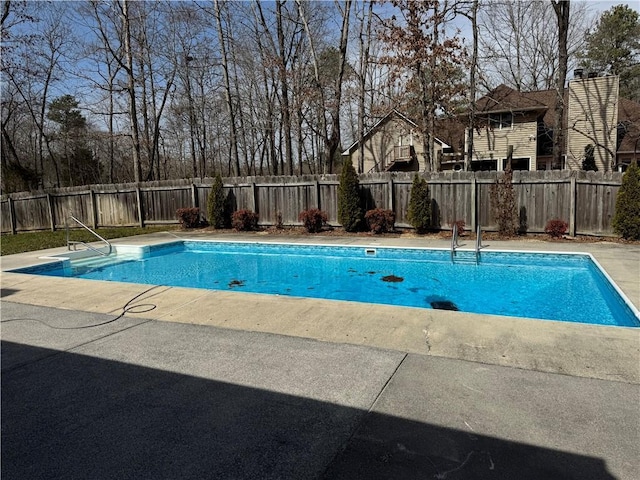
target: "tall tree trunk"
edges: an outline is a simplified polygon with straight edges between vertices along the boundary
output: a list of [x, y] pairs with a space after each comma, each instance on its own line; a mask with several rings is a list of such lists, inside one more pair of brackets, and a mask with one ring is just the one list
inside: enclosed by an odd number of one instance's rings
[[319, 92], [321, 106], [324, 110], [328, 111], [331, 121], [327, 122], [327, 115], [323, 113], [321, 116], [322, 120], [321, 132], [325, 150], [325, 163], [327, 166], [328, 173], [333, 173], [333, 167], [334, 157], [341, 140], [340, 133], [340, 110], [342, 86], [346, 62], [346, 53], [348, 41], [348, 35], [351, 0], [345, 0], [344, 4], [344, 8], [341, 12], [342, 16], [342, 24], [339, 48], [339, 70], [334, 85], [334, 95], [333, 104], [330, 109], [327, 105], [320, 78], [318, 57], [314, 46], [313, 39], [302, 5], [301, 0], [296, 0], [300, 17], [305, 29], [309, 43], [312, 59], [314, 75], [314, 79]]
[[131, 32], [129, 12], [129, 0], [122, 0], [119, 4], [124, 32], [124, 46], [126, 61], [125, 69], [127, 74], [127, 87], [129, 98], [129, 115], [131, 124], [133, 147], [134, 179], [136, 183], [140, 182], [142, 177], [141, 160], [141, 150], [139, 128], [137, 112], [135, 85], [135, 78], [133, 66], [133, 54], [131, 44]]
[[196, 149], [195, 145], [197, 132], [196, 133], [194, 103], [191, 85], [191, 79], [189, 63], [194, 59], [187, 54], [184, 59], [185, 65], [185, 72], [186, 80], [185, 84], [187, 96], [188, 108], [189, 127], [190, 145], [192, 165], [192, 178], [194, 179], [198, 177], [198, 165]]
[[479, 4], [479, 0], [474, 0], [472, 8], [469, 17], [471, 21], [473, 40], [473, 50], [470, 70], [469, 107], [467, 150], [464, 162], [464, 170], [468, 172], [471, 168], [473, 156], [475, 119], [476, 101], [476, 74], [478, 62], [478, 32], [477, 15]]
[[570, 0], [551, 0], [557, 18], [558, 28], [558, 57], [559, 61], [558, 74], [556, 81], [556, 95], [555, 118], [553, 134], [553, 160], [557, 165], [561, 165], [565, 140], [563, 116], [564, 116], [564, 97], [568, 58], [567, 45], [567, 37], [569, 25]]
[[351, 5], [351, 0], [345, 0], [344, 5], [344, 9], [342, 12], [342, 25], [339, 50], [340, 56], [339, 72], [335, 82], [335, 101], [334, 110], [332, 113], [332, 130], [329, 139], [329, 171], [333, 174], [333, 163], [337, 150], [341, 143], [340, 120], [340, 110], [342, 94], [342, 85], [345, 71], [349, 29], [349, 24]]
[[[371, 36], [371, 28], [373, 12], [373, 0], [368, 0], [368, 11], [366, 14], [366, 28], [364, 17], [362, 20], [359, 37], [360, 43], [359, 93], [358, 104], [358, 134], [359, 148], [358, 173], [364, 173], [364, 143], [363, 141], [365, 125], [364, 121], [366, 104], [366, 95], [367, 73], [369, 65], [370, 40]], [[363, 5], [363, 15], [365, 15], [364, 10], [364, 2]]]
[[284, 135], [285, 155], [285, 162], [287, 163], [289, 175], [293, 175], [293, 160], [291, 130], [291, 121], [287, 74], [287, 63], [284, 39], [284, 32], [282, 18], [282, 7], [284, 0], [276, 0], [276, 11], [277, 31], [279, 62], [279, 72], [281, 96], [281, 103]]
[[224, 35], [222, 25], [219, 0], [214, 0], [215, 17], [217, 25], [221, 56], [221, 62], [223, 70], [223, 77], [225, 89], [225, 98], [229, 115], [230, 133], [230, 147], [232, 158], [235, 176], [239, 176], [241, 171], [240, 168], [238, 147], [237, 144], [237, 129], [235, 119], [235, 112], [232, 97], [229, 73], [228, 59], [227, 54]]
[[[267, 153], [267, 170], [278, 176], [278, 163], [276, 157], [276, 146], [274, 122], [274, 102], [269, 94], [269, 78], [271, 81], [271, 86], [273, 91], [277, 90], [276, 81], [269, 73], [266, 67], [270, 58], [277, 56], [277, 50], [271, 34], [269, 30], [265, 16], [261, 6], [261, 2], [256, 2], [255, 5], [259, 16], [254, 14], [257, 25], [258, 21], [262, 27], [263, 32], [256, 31], [256, 40], [258, 44], [262, 61], [265, 66], [262, 71], [262, 77], [265, 94], [267, 97], [266, 108], [265, 133]], [[271, 52], [267, 51], [262, 42], [261, 38], [267, 38], [271, 47]]]
[[112, 72], [112, 64], [107, 60], [107, 65], [109, 76], [109, 82], [108, 86], [109, 100], [108, 126], [109, 136], [108, 146], [109, 168], [109, 182], [114, 184], [115, 143], [114, 136], [115, 135], [114, 126], [115, 104], [114, 98], [115, 94], [114, 90], [115, 78], [115, 73]]

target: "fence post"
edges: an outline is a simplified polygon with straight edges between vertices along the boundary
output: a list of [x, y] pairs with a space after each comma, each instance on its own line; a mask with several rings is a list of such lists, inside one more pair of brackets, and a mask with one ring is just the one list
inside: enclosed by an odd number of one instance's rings
[[140, 185], [136, 185], [136, 196], [139, 218], [139, 224], [140, 228], [144, 228], [144, 217], [142, 205], [142, 199], [141, 192], [139, 186]]
[[256, 190], [257, 189], [256, 184], [254, 179], [253, 178], [250, 184], [251, 199], [252, 210], [254, 213], [258, 213], [257, 207], [258, 207], [257, 203], [257, 199]]
[[477, 193], [477, 181], [474, 172], [470, 184], [471, 193], [470, 191], [471, 203], [471, 229], [474, 233], [477, 229], [478, 223], [478, 210], [477, 206], [478, 202]]
[[570, 236], [575, 237], [576, 233], [576, 203], [577, 191], [576, 176], [571, 173], [570, 180], [570, 202], [569, 211], [569, 232]]
[[388, 202], [389, 204], [388, 209], [395, 213], [395, 208], [394, 187], [393, 176], [390, 176], [389, 180], [388, 181]]
[[320, 210], [321, 210], [320, 185], [319, 180], [318, 182], [317, 177], [314, 181], [316, 201], [316, 208]]
[[17, 233], [16, 228], [16, 223], [14, 202], [12, 198], [8, 195], [8, 205], [9, 209], [10, 223], [11, 232], [14, 236]]
[[46, 194], [49, 213], [49, 215], [51, 230], [53, 233], [55, 230], [55, 223], [54, 212], [52, 195], [48, 193]]
[[191, 190], [192, 202], [193, 208], [199, 208], [199, 204], [198, 200], [197, 189], [196, 185], [193, 182], [191, 185]]
[[89, 191], [90, 198], [90, 202], [92, 226], [93, 229], [96, 229], [98, 225], [97, 216], [97, 209], [95, 201], [95, 193], [91, 188]]

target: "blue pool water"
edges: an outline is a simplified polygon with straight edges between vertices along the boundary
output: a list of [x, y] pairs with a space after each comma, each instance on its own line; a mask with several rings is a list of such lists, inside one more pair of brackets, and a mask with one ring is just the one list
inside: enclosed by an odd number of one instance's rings
[[58, 262], [46, 266], [19, 270], [25, 273], [127, 282], [341, 300], [429, 308], [456, 309], [466, 312], [621, 326], [640, 326], [640, 320], [589, 255], [500, 252], [481, 252], [480, 262], [476, 264], [475, 252], [458, 251], [453, 263], [449, 251], [439, 250], [375, 247], [349, 247], [271, 244], [180, 241], [153, 247], [141, 259], [119, 254], [107, 262], [102, 258], [87, 260]]

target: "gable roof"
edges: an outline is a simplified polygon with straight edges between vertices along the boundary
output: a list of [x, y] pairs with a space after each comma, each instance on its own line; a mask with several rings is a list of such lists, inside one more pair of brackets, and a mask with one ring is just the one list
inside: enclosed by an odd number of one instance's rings
[[[557, 95], [555, 89], [526, 92], [521, 92], [502, 84], [478, 100], [476, 104], [478, 113], [490, 113], [539, 110], [543, 114], [542, 121], [547, 126], [553, 129], [555, 118], [555, 108], [557, 100]], [[640, 103], [619, 96], [618, 105], [618, 125], [623, 124], [622, 129], [623, 136], [618, 147], [618, 152], [631, 152], [640, 151], [640, 144], [636, 145], [640, 140]], [[565, 104], [567, 104], [569, 90], [568, 87], [565, 91]], [[564, 112], [565, 118], [564, 122], [566, 127], [567, 108]]]
[[[362, 139], [356, 141], [350, 145], [347, 149], [342, 152], [343, 156], [351, 155], [358, 147], [360, 143], [366, 141], [372, 136], [385, 124], [392, 118], [397, 118], [407, 123], [413, 128], [419, 128], [418, 124], [397, 110], [393, 109], [379, 120], [363, 135]], [[445, 148], [450, 147], [445, 142], [436, 137], [435, 140]]]
[[479, 99], [476, 103], [477, 112], [482, 113], [488, 113], [510, 111], [545, 110], [549, 106], [538, 98], [540, 92], [520, 92], [503, 84], [497, 87]]

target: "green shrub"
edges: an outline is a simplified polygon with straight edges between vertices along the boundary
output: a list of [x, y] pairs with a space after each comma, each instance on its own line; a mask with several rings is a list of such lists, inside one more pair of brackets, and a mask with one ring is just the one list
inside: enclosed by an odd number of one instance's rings
[[513, 236], [517, 233], [519, 226], [519, 218], [512, 181], [513, 177], [513, 171], [507, 168], [501, 176], [499, 173], [495, 184], [491, 185], [490, 190], [490, 200], [493, 211], [498, 227], [498, 231], [499, 235], [507, 237]]
[[377, 209], [368, 210], [364, 216], [370, 231], [375, 234], [387, 233], [394, 230], [395, 214], [392, 210], [382, 209]]
[[624, 238], [630, 240], [640, 240], [640, 168], [635, 160], [628, 168], [624, 174], [622, 180], [622, 184], [617, 194], [616, 201], [616, 210], [613, 218], [612, 225], [615, 232]]
[[428, 185], [425, 179], [415, 174], [411, 189], [407, 217], [408, 220], [418, 233], [424, 233], [431, 227], [431, 200]]
[[309, 233], [317, 233], [321, 231], [323, 226], [328, 220], [327, 214], [321, 210], [317, 209], [311, 209], [303, 211], [299, 214], [299, 219], [303, 224], [306, 229]]
[[343, 165], [338, 188], [338, 219], [340, 223], [347, 232], [355, 232], [362, 228], [364, 222], [363, 215], [363, 210], [361, 206], [361, 201], [358, 176], [350, 158], [346, 158]]
[[208, 197], [207, 204], [207, 213], [210, 226], [217, 229], [219, 228], [223, 228], [227, 225], [225, 204], [226, 200], [223, 186], [223, 182], [220, 174], [217, 174]]
[[596, 165], [594, 153], [595, 149], [593, 145], [590, 144], [585, 146], [584, 151], [584, 158], [582, 164], [582, 170], [587, 171], [599, 171]]
[[201, 223], [200, 220], [200, 212], [199, 208], [181, 208], [176, 211], [177, 219], [179, 220], [181, 227], [186, 229], [199, 227]]
[[232, 218], [232, 226], [235, 230], [240, 231], [252, 231], [257, 230], [258, 226], [258, 214], [253, 212], [249, 210], [239, 210], [234, 212]]
[[568, 223], [562, 220], [558, 219], [552, 219], [547, 222], [545, 229], [545, 233], [549, 234], [552, 238], [560, 238], [567, 232], [568, 228]]

